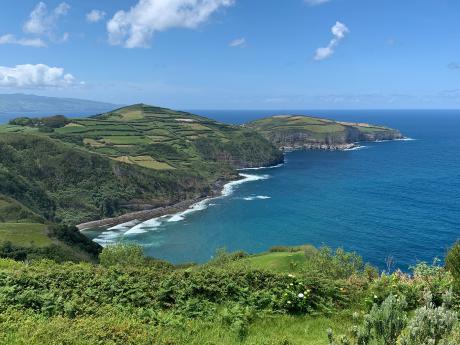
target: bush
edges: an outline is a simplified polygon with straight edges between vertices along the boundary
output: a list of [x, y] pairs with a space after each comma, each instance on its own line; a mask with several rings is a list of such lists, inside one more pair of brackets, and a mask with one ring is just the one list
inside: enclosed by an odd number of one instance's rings
[[401, 338], [401, 345], [436, 345], [440, 344], [441, 340], [446, 339], [451, 335], [454, 326], [457, 320], [457, 313], [449, 309], [452, 298], [452, 292], [450, 291], [444, 295], [444, 302], [442, 306], [436, 307], [432, 301], [432, 297], [431, 293], [427, 292], [426, 297], [426, 306], [423, 307], [416, 310], [415, 315], [409, 323], [408, 328], [404, 335]]
[[102, 251], [102, 247], [84, 235], [75, 227], [61, 224], [62, 225], [53, 225], [49, 227], [50, 231], [50, 236], [58, 239], [71, 246], [77, 247], [87, 252], [96, 257]]
[[455, 280], [458, 289], [460, 286], [460, 242], [457, 241], [450, 249], [447, 254], [446, 257], [445, 261], [445, 265], [447, 269], [451, 273]]
[[111, 245], [104, 248], [99, 256], [100, 261], [101, 265], [106, 267], [115, 266], [124, 266], [141, 267], [146, 261], [144, 256], [143, 249], [141, 246], [134, 244], [117, 244], [115, 245]]
[[312, 273], [330, 278], [331, 279], [346, 279], [353, 275], [359, 275], [364, 273], [365, 266], [361, 257], [356, 252], [347, 252], [341, 248], [337, 248], [335, 252], [328, 247], [322, 247], [315, 253], [308, 252], [307, 268], [305, 269], [306, 273]]
[[[405, 311], [407, 305], [404, 299], [391, 295], [380, 305], [375, 304], [369, 314], [365, 315], [362, 325], [358, 326], [353, 326], [351, 338], [344, 336], [338, 338], [334, 337], [332, 330], [328, 330], [329, 345], [335, 345], [343, 344], [349, 345], [353, 344], [358, 345], [379, 344], [386, 345], [396, 345], [399, 336], [406, 325], [407, 321], [407, 315]], [[358, 315], [354, 313], [354, 318], [358, 320]]]

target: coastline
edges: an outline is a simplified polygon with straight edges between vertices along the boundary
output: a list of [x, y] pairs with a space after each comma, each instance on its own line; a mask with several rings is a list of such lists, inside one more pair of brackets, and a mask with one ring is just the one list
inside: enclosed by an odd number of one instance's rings
[[230, 195], [233, 190], [233, 186], [238, 184], [255, 180], [252, 175], [241, 173], [247, 170], [254, 170], [274, 168], [282, 166], [285, 163], [281, 163], [276, 165], [263, 167], [238, 169], [238, 179], [221, 181], [221, 183], [217, 183], [218, 187], [216, 187], [210, 195], [184, 200], [175, 204], [151, 209], [131, 212], [126, 213], [117, 217], [107, 218], [87, 222], [76, 225], [77, 229], [81, 231], [92, 229], [112, 227], [121, 224], [133, 221], [141, 223], [145, 221], [166, 216], [172, 216], [189, 210], [193, 210], [193, 206], [204, 202], [210, 200]]
[[[282, 163], [267, 166], [243, 168], [237, 169], [239, 178], [231, 180], [218, 181], [215, 188], [210, 195], [198, 197], [181, 201], [177, 203], [170, 205], [158, 207], [151, 209], [129, 212], [119, 216], [86, 222], [76, 225], [79, 231], [81, 231], [98, 228], [106, 228], [133, 221], [142, 222], [156, 218], [178, 214], [193, 209], [193, 206], [208, 200], [225, 196], [231, 194], [231, 189], [234, 184], [238, 184], [245, 180], [251, 181], [252, 179], [242, 172], [247, 171], [277, 168], [285, 165], [284, 158]], [[410, 138], [402, 137], [402, 138], [383, 140], [378, 140], [364, 141], [352, 143], [340, 144], [311, 144], [283, 147], [279, 149], [284, 153], [300, 150], [315, 150], [338, 151], [349, 151], [358, 150], [364, 148], [360, 143], [365, 142], [378, 142], [402, 140], [414, 140]]]

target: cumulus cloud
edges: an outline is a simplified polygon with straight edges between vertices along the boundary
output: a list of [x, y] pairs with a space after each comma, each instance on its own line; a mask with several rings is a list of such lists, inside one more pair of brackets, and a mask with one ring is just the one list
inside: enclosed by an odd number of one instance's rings
[[45, 47], [46, 45], [44, 41], [39, 38], [18, 38], [14, 35], [10, 34], [5, 34], [7, 35], [0, 36], [0, 45], [7, 44], [14, 44], [23, 46], [38, 47]]
[[311, 6], [314, 6], [323, 4], [328, 2], [331, 0], [304, 0], [304, 2]]
[[67, 87], [76, 85], [76, 81], [73, 75], [68, 73], [65, 73], [63, 68], [57, 67], [52, 67], [42, 64], [38, 64], [34, 65], [30, 64], [25, 64], [23, 65], [17, 65], [14, 67], [10, 67], [0, 66], [0, 87], [21, 88], [40, 88]]
[[234, 0], [140, 0], [137, 4], [128, 11], [119, 10], [107, 24], [107, 28], [109, 36], [109, 42], [113, 45], [121, 45], [128, 48], [144, 47], [148, 47], [151, 39], [155, 32], [163, 31], [173, 28], [187, 28], [192, 29], [207, 21], [212, 14], [221, 8], [233, 5]]
[[334, 36], [326, 47], [321, 47], [316, 50], [314, 58], [316, 60], [323, 60], [331, 56], [334, 52], [340, 41], [344, 38], [347, 33], [349, 33], [349, 29], [341, 22], [337, 21], [331, 29], [332, 34]]
[[64, 33], [64, 35], [59, 40], [57, 33], [57, 23], [60, 18], [66, 15], [69, 11], [70, 7], [67, 3], [63, 2], [58, 5], [54, 10], [50, 11], [48, 10], [47, 5], [43, 2], [39, 2], [30, 14], [29, 18], [26, 22], [23, 27], [23, 32], [30, 34], [47, 36], [49, 38], [54, 41], [65, 41], [68, 37], [68, 33]]
[[230, 48], [231, 47], [237, 47], [244, 48], [246, 45], [246, 39], [244, 38], [238, 38], [233, 40], [229, 43]]
[[106, 15], [107, 14], [103, 11], [94, 9], [85, 15], [88, 22], [95, 23], [99, 22], [99, 21], [103, 20]]

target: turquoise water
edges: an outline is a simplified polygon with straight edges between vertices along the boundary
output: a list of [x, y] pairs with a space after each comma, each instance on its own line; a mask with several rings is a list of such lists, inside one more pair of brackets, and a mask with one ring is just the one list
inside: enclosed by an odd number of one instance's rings
[[[361, 150], [336, 152], [318, 151], [299, 151], [286, 154], [286, 164], [278, 168], [243, 171], [247, 182], [227, 187], [226, 196], [203, 203], [183, 214], [152, 220], [142, 225], [121, 227], [111, 230], [86, 232], [102, 244], [126, 239], [143, 245], [147, 254], [176, 262], [203, 262], [209, 260], [217, 248], [226, 247], [229, 251], [244, 250], [253, 253], [264, 251], [274, 245], [296, 245], [306, 243], [339, 247], [359, 252], [366, 261], [383, 268], [388, 257], [392, 258], [396, 266], [406, 269], [418, 260], [430, 261], [445, 254], [446, 250], [460, 235], [460, 112], [456, 111], [337, 111], [295, 112], [328, 117], [340, 120], [361, 121], [382, 124], [397, 128], [414, 140], [374, 143], [365, 143]], [[203, 111], [198, 113], [227, 122], [237, 123], [278, 112], [256, 111]]]

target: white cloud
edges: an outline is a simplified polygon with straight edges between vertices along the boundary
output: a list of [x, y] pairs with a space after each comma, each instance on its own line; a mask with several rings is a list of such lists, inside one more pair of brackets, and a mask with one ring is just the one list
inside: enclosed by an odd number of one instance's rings
[[244, 48], [246, 45], [246, 39], [244, 38], [238, 38], [233, 40], [229, 43], [230, 48], [231, 47], [237, 47]]
[[44, 41], [39, 38], [30, 39], [28, 38], [16, 38], [16, 36], [11, 34], [5, 34], [7, 35], [0, 36], [0, 45], [5, 44], [15, 44], [23, 46], [38, 47], [46, 47], [46, 45]]
[[58, 5], [52, 12], [48, 11], [47, 5], [43, 2], [39, 2], [34, 9], [30, 14], [29, 20], [24, 24], [23, 29], [24, 32], [29, 34], [42, 35], [46, 36], [54, 41], [65, 41], [68, 37], [68, 33], [66, 33], [60, 38], [56, 38], [59, 36], [56, 34], [57, 28], [57, 23], [60, 18], [66, 15], [69, 11], [70, 7], [67, 3], [63, 2]]
[[106, 15], [107, 14], [103, 11], [94, 9], [85, 15], [88, 22], [95, 23], [99, 22], [99, 21], [103, 20]]
[[34, 65], [30, 64], [26, 64], [22, 65], [17, 65], [14, 67], [10, 67], [0, 66], [0, 87], [21, 88], [37, 88], [60, 87], [67, 87], [75, 85], [76, 81], [73, 75], [68, 73], [65, 73], [63, 68], [57, 67], [52, 67], [42, 64], [38, 64]]
[[323, 4], [328, 2], [331, 0], [304, 0], [304, 2], [311, 6], [314, 6]]
[[187, 28], [192, 29], [207, 21], [214, 12], [223, 7], [231, 6], [235, 0], [140, 0], [137, 4], [128, 11], [119, 10], [107, 24], [107, 28], [109, 36], [109, 42], [113, 45], [121, 45], [128, 48], [144, 47], [148, 47], [151, 39], [155, 32], [167, 30], [171, 28]]
[[327, 47], [322, 47], [317, 49], [315, 53], [314, 60], [322, 60], [327, 58], [331, 56], [334, 52], [340, 41], [344, 38], [347, 33], [349, 33], [349, 29], [341, 22], [337, 21], [335, 25], [331, 29], [331, 31], [334, 36], [329, 43]]

